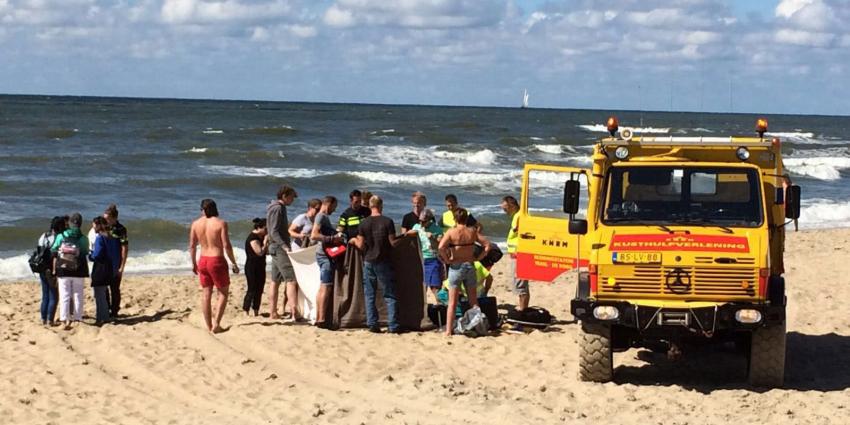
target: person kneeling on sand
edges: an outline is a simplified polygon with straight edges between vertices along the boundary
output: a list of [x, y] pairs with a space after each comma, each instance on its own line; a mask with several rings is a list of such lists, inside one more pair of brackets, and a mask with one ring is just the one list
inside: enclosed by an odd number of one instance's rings
[[[466, 290], [471, 308], [477, 306], [477, 280], [473, 263], [485, 257], [490, 250], [490, 242], [473, 227], [467, 227], [468, 217], [467, 211], [462, 208], [458, 208], [453, 211], [453, 217], [456, 224], [446, 232], [439, 244], [439, 254], [443, 261], [449, 265], [448, 275], [449, 291], [448, 312], [454, 312], [458, 303], [460, 285], [463, 285]], [[454, 327], [455, 318], [453, 314], [447, 314], [446, 336], [450, 336]], [[483, 248], [477, 259], [474, 255], [474, 246], [477, 241]]]
[[[228, 272], [228, 264], [224, 257], [225, 253], [231, 263], [231, 269], [234, 274], [239, 272], [228, 233], [228, 226], [226, 222], [218, 217], [218, 212], [216, 204], [212, 199], [204, 199], [201, 203], [202, 216], [193, 222], [190, 229], [189, 250], [194, 273], [199, 276], [200, 284], [203, 291], [201, 305], [205, 323], [209, 331], [213, 333], [219, 333], [225, 331], [221, 326], [221, 320], [226, 309], [230, 280]], [[218, 297], [214, 321], [211, 318], [211, 302], [213, 285], [218, 291]], [[199, 243], [201, 247], [201, 259], [197, 261], [197, 247]]]

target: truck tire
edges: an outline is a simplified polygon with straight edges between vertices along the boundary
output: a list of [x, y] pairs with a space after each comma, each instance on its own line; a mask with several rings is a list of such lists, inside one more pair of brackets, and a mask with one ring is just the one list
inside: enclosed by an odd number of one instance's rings
[[780, 325], [755, 329], [752, 333], [750, 347], [748, 380], [751, 385], [759, 387], [782, 387], [784, 380], [786, 345], [786, 327], [784, 322]]
[[579, 374], [580, 380], [594, 382], [607, 382], [613, 380], [613, 356], [611, 332], [611, 327], [598, 324], [584, 324], [583, 322], [580, 345]]

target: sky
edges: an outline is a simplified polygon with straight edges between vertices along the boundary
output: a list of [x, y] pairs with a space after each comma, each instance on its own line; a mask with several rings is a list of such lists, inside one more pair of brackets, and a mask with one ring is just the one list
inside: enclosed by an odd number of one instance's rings
[[524, 89], [529, 91], [531, 107], [850, 115], [850, 4], [850, 0], [561, 0], [0, 0], [0, 93], [296, 101], [495, 106], [519, 106]]

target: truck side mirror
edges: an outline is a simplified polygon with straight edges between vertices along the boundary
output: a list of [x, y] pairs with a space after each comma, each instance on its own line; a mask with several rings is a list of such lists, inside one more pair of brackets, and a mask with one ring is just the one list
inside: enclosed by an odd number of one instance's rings
[[583, 235], [587, 234], [588, 228], [588, 221], [584, 219], [573, 219], [569, 221], [568, 230], [569, 234], [578, 235]]
[[786, 200], [785, 207], [785, 214], [786, 218], [797, 220], [800, 215], [801, 201], [801, 187], [797, 185], [792, 185], [788, 187]]
[[563, 207], [564, 212], [571, 215], [577, 213], [579, 208], [580, 184], [578, 180], [569, 180], [565, 182], [564, 192]]

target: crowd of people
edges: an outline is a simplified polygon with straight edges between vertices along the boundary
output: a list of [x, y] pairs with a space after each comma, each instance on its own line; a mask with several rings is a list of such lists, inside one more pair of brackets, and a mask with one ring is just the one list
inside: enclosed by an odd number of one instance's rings
[[[242, 307], [246, 314], [259, 316], [266, 281], [267, 255], [272, 263], [269, 297], [269, 318], [303, 321], [297, 305], [298, 280], [288, 252], [314, 246], [320, 284], [317, 296], [315, 327], [330, 329], [330, 320], [325, 316], [330, 303], [336, 265], [350, 248], [360, 250], [363, 262], [363, 293], [366, 303], [366, 323], [370, 332], [380, 333], [376, 295], [379, 288], [386, 306], [388, 333], [406, 332], [398, 323], [395, 275], [389, 254], [402, 238], [418, 238], [422, 258], [423, 284], [436, 303], [445, 303], [448, 312], [455, 312], [460, 298], [465, 297], [470, 307], [475, 308], [479, 296], [486, 296], [492, 284], [489, 270], [501, 257], [500, 249], [483, 235], [483, 226], [463, 207], [453, 193], [445, 196], [446, 211], [438, 217], [427, 205], [427, 197], [420, 191], [411, 195], [411, 210], [402, 217], [399, 234], [393, 220], [383, 214], [383, 198], [368, 192], [350, 191], [348, 206], [335, 221], [331, 219], [338, 206], [338, 199], [331, 195], [307, 201], [305, 210], [290, 222], [288, 209], [298, 197], [294, 188], [283, 184], [266, 210], [266, 216], [253, 219], [253, 229], [246, 238], [244, 271], [247, 285]], [[109, 205], [101, 216], [94, 218], [88, 237], [81, 232], [82, 218], [79, 213], [53, 219], [50, 230], [39, 238], [38, 248], [50, 256], [49, 267], [40, 273], [43, 293], [41, 319], [44, 324], [55, 324], [55, 309], [59, 305], [59, 320], [69, 329], [73, 321], [80, 322], [83, 308], [83, 280], [90, 276], [96, 307], [96, 325], [116, 318], [120, 309], [120, 286], [128, 254], [127, 230], [118, 220], [117, 206]], [[222, 319], [230, 292], [230, 273], [240, 273], [225, 220], [221, 220], [215, 200], [205, 198], [201, 203], [201, 216], [190, 225], [189, 250], [193, 272], [198, 275], [202, 292], [201, 306], [206, 327], [212, 333], [223, 332]], [[528, 281], [515, 278], [515, 265], [519, 204], [513, 196], [504, 196], [500, 207], [512, 219], [506, 242], [510, 257], [514, 291], [518, 297], [517, 311], [529, 306]], [[444, 330], [450, 336], [454, 328], [455, 314], [448, 314]], [[279, 310], [280, 285], [284, 287], [283, 315]], [[215, 309], [211, 307], [214, 290], [218, 294]]]
[[[108, 206], [102, 215], [94, 218], [88, 237], [81, 232], [82, 217], [78, 212], [67, 216], [57, 216], [52, 219], [49, 230], [39, 237], [35, 257], [42, 260], [37, 269], [42, 287], [41, 320], [44, 325], [63, 325], [70, 330], [72, 322], [81, 322], [84, 305], [84, 278], [90, 278], [96, 305], [96, 326], [118, 317], [121, 303], [120, 287], [129, 250], [127, 230], [118, 220], [118, 209], [114, 204]], [[58, 322], [56, 316], [57, 307], [59, 315]]]

